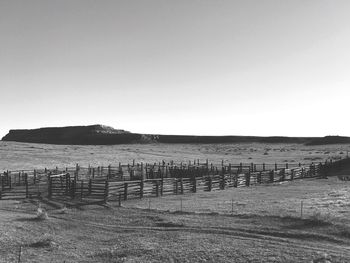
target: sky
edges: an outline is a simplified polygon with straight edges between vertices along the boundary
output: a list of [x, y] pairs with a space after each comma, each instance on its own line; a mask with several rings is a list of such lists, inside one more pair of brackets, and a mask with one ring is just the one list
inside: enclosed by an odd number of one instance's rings
[[350, 136], [349, 106], [350, 94], [350, 1], [332, 0], [175, 0], [59, 0], [0, 0], [0, 138], [11, 129], [26, 129], [46, 127], [101, 124], [138, 133], [161, 134], [290, 136], [315, 136], [338, 135]]

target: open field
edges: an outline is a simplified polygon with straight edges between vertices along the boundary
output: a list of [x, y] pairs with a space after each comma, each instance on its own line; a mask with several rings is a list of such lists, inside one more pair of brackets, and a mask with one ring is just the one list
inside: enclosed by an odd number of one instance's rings
[[305, 179], [297, 180], [292, 182], [288, 181], [278, 183], [237, 188], [229, 188], [223, 191], [199, 192], [195, 194], [171, 195], [155, 198], [134, 199], [123, 203], [125, 207], [131, 208], [150, 209], [173, 212], [180, 211], [185, 212], [208, 213], [230, 214], [259, 215], [291, 217], [301, 217], [301, 203], [303, 203], [302, 218], [318, 217], [327, 218], [350, 225], [350, 182], [340, 180], [336, 177], [330, 177], [327, 179]]
[[[350, 181], [339, 181], [336, 176], [326, 179], [305, 179], [250, 187], [234, 188], [218, 191], [130, 200], [122, 202], [122, 207], [118, 207], [116, 202], [109, 203], [105, 206], [90, 206], [62, 209], [44, 202], [43, 206], [48, 210], [48, 219], [42, 220], [38, 219], [36, 213], [38, 205], [35, 200], [9, 201], [0, 201], [0, 262], [20, 262], [37, 262], [238, 262], [311, 262], [327, 254], [331, 262], [350, 262]], [[125, 163], [130, 162], [134, 159], [140, 162], [156, 162], [162, 160], [187, 161], [197, 159], [208, 160], [218, 164], [223, 160], [227, 163], [252, 162], [256, 163], [293, 162], [309, 163], [322, 161], [330, 157], [345, 156], [350, 145], [311, 146], [271, 144], [227, 144], [217, 145], [211, 144], [169, 145], [165, 144], [102, 146], [64, 146], [0, 142], [1, 169], [29, 169], [46, 167], [81, 165], [103, 165], [120, 162]], [[304, 205], [301, 217], [301, 201]]]
[[[1, 262], [17, 262], [21, 245], [21, 262], [205, 262], [309, 262], [328, 254], [332, 262], [350, 262], [349, 192], [350, 182], [338, 182], [336, 178], [317, 180], [303, 180], [295, 181], [278, 186], [260, 186], [253, 189], [233, 189], [217, 192], [183, 195], [183, 212], [180, 212], [179, 197], [152, 198], [152, 208], [148, 211], [148, 201], [126, 201], [120, 209], [112, 202], [109, 207], [97, 206], [88, 206], [68, 209], [64, 212], [46, 205], [49, 217], [45, 220], [38, 220], [35, 213], [37, 206], [29, 201], [12, 201], [0, 202], [0, 228], [2, 235], [0, 236]], [[305, 200], [304, 217], [300, 218], [300, 200]], [[227, 198], [234, 198], [234, 209], [232, 214], [231, 201]], [[147, 209], [134, 208], [142, 207]]]
[[331, 157], [340, 156], [345, 156], [350, 149], [350, 145], [335, 145], [305, 146], [301, 144], [262, 144], [258, 143], [252, 144], [148, 144], [136, 144], [105, 146], [81, 146], [34, 144], [26, 143], [6, 142], [0, 141], [0, 170], [12, 170], [29, 169], [62, 166], [73, 166], [77, 163], [86, 168], [89, 164], [95, 166], [122, 163], [131, 163], [134, 158], [138, 162], [146, 162], [151, 163], [161, 161], [187, 162], [199, 159], [203, 161], [207, 159], [215, 164], [219, 164], [222, 160], [226, 163], [248, 163], [252, 162], [257, 163], [268, 163], [299, 162], [304, 163], [319, 162]]

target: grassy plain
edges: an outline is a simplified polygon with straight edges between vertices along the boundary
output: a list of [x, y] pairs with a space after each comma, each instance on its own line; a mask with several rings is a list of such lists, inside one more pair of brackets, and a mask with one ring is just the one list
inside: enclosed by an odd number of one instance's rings
[[151, 163], [158, 162], [162, 160], [168, 161], [172, 160], [176, 162], [186, 162], [200, 159], [203, 163], [206, 159], [215, 164], [220, 164], [223, 159], [225, 163], [248, 163], [252, 162], [257, 163], [268, 163], [299, 162], [304, 163], [319, 162], [331, 157], [340, 156], [345, 156], [350, 149], [350, 145], [331, 145], [305, 146], [301, 144], [263, 144], [259, 143], [249, 144], [245, 143], [239, 144], [135, 144], [123, 145], [101, 146], [54, 145], [7, 142], [0, 141], [0, 170], [29, 169], [62, 166], [74, 166], [78, 163], [85, 168], [90, 164], [94, 166], [123, 163], [131, 163], [133, 159], [139, 162], [147, 162]]
[[[246, 188], [233, 188], [222, 191], [207, 192], [138, 200], [130, 200], [122, 203], [123, 207], [117, 207], [117, 203], [111, 203], [106, 206], [85, 206], [63, 210], [44, 203], [50, 218], [40, 221], [36, 216], [37, 202], [28, 200], [16, 201], [0, 201], [0, 262], [20, 262], [37, 262], [298, 262], [315, 262], [320, 258], [328, 258], [330, 262], [350, 262], [350, 182], [339, 181], [335, 176], [328, 179], [307, 179], [266, 186], [262, 185]], [[236, 163], [243, 162], [265, 163], [284, 162], [315, 162], [340, 155], [345, 156], [350, 145], [314, 146], [272, 144], [206, 145], [160, 145], [76, 146], [62, 146], [0, 142], [1, 169], [27, 169], [58, 166], [71, 166], [77, 163], [84, 165], [105, 165], [110, 163], [138, 161], [151, 162], [162, 160], [186, 161], [197, 159], [208, 159], [214, 163], [220, 163], [222, 159], [226, 162]], [[303, 214], [301, 218], [301, 201], [303, 201]]]

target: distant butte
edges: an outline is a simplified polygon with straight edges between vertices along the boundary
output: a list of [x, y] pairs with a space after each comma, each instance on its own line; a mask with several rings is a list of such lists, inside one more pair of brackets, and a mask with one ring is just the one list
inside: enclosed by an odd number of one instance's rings
[[169, 135], [141, 134], [133, 133], [120, 129], [115, 129], [111, 127], [102, 125], [91, 125], [87, 126], [54, 127], [33, 129], [26, 129], [10, 130], [8, 134], [2, 138], [2, 141], [11, 141], [31, 143], [59, 144], [74, 145], [108, 145], [121, 144], [144, 143], [295, 143], [309, 145], [338, 144], [350, 144], [350, 137], [337, 136], [315, 137], [287, 137], [277, 136], [269, 137], [247, 136], [206, 136], [184, 135]]

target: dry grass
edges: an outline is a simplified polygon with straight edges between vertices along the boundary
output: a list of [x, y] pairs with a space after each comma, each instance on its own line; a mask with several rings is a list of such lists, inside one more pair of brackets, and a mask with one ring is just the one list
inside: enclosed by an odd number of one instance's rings
[[[181, 196], [190, 203], [189, 199], [204, 200], [200, 207], [184, 206], [183, 213], [176, 209], [169, 209], [148, 210], [148, 205], [143, 209], [137, 208], [144, 200], [131, 200], [124, 203], [122, 208], [111, 202], [108, 207], [96, 206], [88, 206], [62, 213], [60, 209], [45, 207], [51, 216], [46, 220], [27, 220], [35, 217], [37, 205], [27, 202], [1, 202], [0, 230], [2, 234], [0, 240], [2, 257], [0, 262], [15, 262], [19, 245], [22, 245], [22, 262], [205, 262], [317, 262], [326, 253], [332, 262], [350, 262], [350, 236], [349, 217], [347, 213], [326, 213], [321, 209], [316, 211], [307, 205], [303, 218], [290, 212], [287, 204], [294, 203], [295, 197], [310, 194], [303, 197], [327, 203], [342, 196], [347, 185], [338, 184], [335, 177], [334, 180], [298, 181], [278, 186], [266, 187], [262, 186], [250, 189], [235, 189], [208, 193], [189, 194]], [[232, 196], [236, 191], [240, 199], [234, 206], [235, 210], [233, 214], [228, 210], [224, 211], [222, 206], [215, 205], [216, 200], [223, 196]], [[175, 203], [175, 196], [151, 199], [171, 208]], [[281, 198], [281, 203], [276, 203], [276, 195]], [[332, 211], [333, 206], [329, 206], [326, 211]], [[256, 209], [263, 204], [259, 201], [264, 201], [266, 205]], [[243, 190], [247, 193], [242, 195]]]
[[53, 243], [53, 239], [54, 238], [45, 236], [39, 239], [39, 240], [26, 245], [27, 247], [36, 248], [51, 248], [53, 246], [54, 242]]
[[148, 162], [153, 163], [163, 160], [168, 161], [173, 160], [176, 162], [187, 162], [199, 159], [204, 162], [207, 159], [215, 164], [220, 164], [222, 159], [228, 163], [252, 162], [257, 163], [279, 163], [288, 162], [292, 163], [305, 162], [319, 162], [331, 157], [339, 156], [341, 152], [350, 151], [350, 145], [334, 145], [306, 146], [298, 144], [268, 144], [256, 143], [250, 144], [246, 143], [236, 144], [146, 144], [102, 146], [81, 146], [33, 144], [26, 143], [6, 142], [0, 141], [0, 169], [6, 170], [42, 168], [47, 167], [52, 168], [58, 166], [65, 166], [74, 167], [76, 163], [86, 167], [90, 164], [95, 166], [122, 163], [131, 163], [133, 159], [139, 162]]
[[[19, 247], [22, 247], [21, 262], [237, 262], [327, 262], [350, 262], [350, 182], [340, 181], [336, 177], [325, 180], [300, 180], [289, 183], [189, 194], [151, 199], [151, 209], [147, 210], [150, 202], [146, 199], [123, 202], [123, 208], [114, 203], [104, 206], [88, 206], [77, 209], [58, 208], [42, 205], [49, 215], [45, 220], [38, 220], [37, 213], [38, 205], [27, 201], [0, 201], [0, 262], [18, 262]], [[74, 166], [76, 162], [85, 165], [104, 165], [111, 163], [136, 161], [153, 162], [161, 160], [187, 161], [196, 159], [209, 160], [220, 164], [221, 160], [233, 163], [246, 162], [265, 163], [284, 162], [304, 162], [308, 158], [318, 161], [350, 149], [349, 145], [314, 146], [266, 144], [176, 145], [157, 144], [151, 145], [82, 146], [63, 146], [0, 142], [0, 169], [31, 169], [35, 167]], [[300, 219], [300, 205], [303, 199], [303, 217]], [[182, 198], [182, 209], [179, 205]]]
[[174, 212], [175, 211], [203, 213], [210, 213], [215, 212], [221, 214], [231, 214], [235, 215], [244, 214], [252, 214], [282, 216], [301, 217], [301, 202], [303, 202], [303, 209], [302, 214], [303, 218], [310, 218], [326, 220], [330, 219], [335, 220], [345, 221], [350, 224], [350, 191], [350, 181], [341, 181], [336, 177], [329, 177], [329, 179], [310, 179], [296, 180], [292, 182], [277, 183], [270, 185], [265, 185], [237, 188], [231, 188], [221, 191], [189, 193], [182, 195], [170, 195], [159, 198], [141, 199], [134, 199], [122, 204], [124, 207], [147, 209], [151, 206], [151, 209]]

